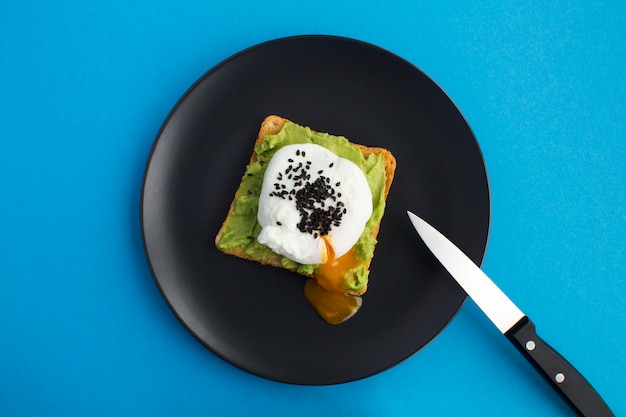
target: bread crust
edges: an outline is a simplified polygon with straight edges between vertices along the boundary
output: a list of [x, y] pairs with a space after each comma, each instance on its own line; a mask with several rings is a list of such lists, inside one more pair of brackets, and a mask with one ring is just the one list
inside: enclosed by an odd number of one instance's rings
[[[236, 199], [240, 196], [243, 191], [240, 186], [236, 192], [225, 220], [220, 229], [215, 239], [215, 243], [219, 250], [227, 254], [273, 266], [285, 269], [281, 262], [281, 255], [264, 259], [259, 259], [253, 258], [244, 253], [244, 249], [240, 247], [229, 249], [225, 249], [219, 248], [219, 243], [225, 231], [228, 220], [233, 212]], [[350, 142], [351, 145], [358, 147], [366, 158], [372, 154], [382, 155], [384, 161], [386, 177], [386, 181], [384, 191], [384, 199], [387, 199], [395, 173], [396, 165], [396, 160], [389, 150], [378, 147], [370, 147]], [[277, 134], [281, 130], [285, 123], [291, 122], [287, 119], [276, 115], [270, 115], [265, 118], [260, 126], [257, 138], [254, 145], [254, 148], [261, 144], [266, 136]], [[380, 221], [372, 232], [372, 237], [376, 238], [380, 228]], [[257, 154], [253, 151], [250, 159], [250, 163], [257, 161]], [[371, 257], [365, 264], [368, 271], [372, 260]], [[353, 295], [362, 295], [367, 289], [366, 287], [365, 290], [359, 293], [349, 292]], [[306, 274], [301, 275], [311, 276]]]

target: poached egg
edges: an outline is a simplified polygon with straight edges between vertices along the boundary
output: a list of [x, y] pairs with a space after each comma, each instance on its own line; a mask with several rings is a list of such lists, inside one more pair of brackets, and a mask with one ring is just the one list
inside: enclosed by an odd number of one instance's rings
[[275, 153], [265, 171], [259, 202], [257, 218], [262, 229], [257, 238], [258, 242], [267, 246], [275, 252], [301, 264], [322, 264], [340, 257], [350, 251], [360, 237], [373, 210], [371, 190], [364, 174], [358, 166], [350, 160], [340, 157], [324, 147], [314, 144], [294, 144], [284, 146]]

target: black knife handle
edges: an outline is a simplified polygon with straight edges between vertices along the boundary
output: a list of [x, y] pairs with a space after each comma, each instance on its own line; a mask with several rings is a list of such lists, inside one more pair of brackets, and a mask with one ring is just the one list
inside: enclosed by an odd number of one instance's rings
[[526, 317], [525, 317], [504, 334], [559, 394], [563, 397], [578, 415], [586, 417], [609, 417], [614, 415], [604, 401], [590, 384], [570, 363], [540, 338], [535, 331], [535, 325]]

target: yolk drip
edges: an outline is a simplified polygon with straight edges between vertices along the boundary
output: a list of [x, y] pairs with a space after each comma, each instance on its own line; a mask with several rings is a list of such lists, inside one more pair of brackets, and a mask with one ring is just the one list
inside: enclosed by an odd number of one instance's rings
[[353, 248], [340, 258], [335, 258], [335, 253], [329, 236], [321, 236], [326, 246], [326, 262], [319, 267], [315, 275], [315, 277], [320, 285], [328, 291], [345, 293], [344, 281], [346, 273], [351, 269], [357, 267], [360, 262]]
[[332, 324], [338, 324], [345, 321], [354, 315], [361, 305], [361, 297], [345, 294], [344, 281], [346, 275], [349, 270], [357, 266], [360, 262], [354, 250], [351, 250], [339, 258], [335, 258], [335, 253], [331, 242], [329, 236], [322, 236], [326, 249], [326, 262], [319, 267], [314, 280], [308, 280], [305, 286], [305, 296], [307, 300], [318, 312], [326, 321]]
[[315, 279], [307, 279], [304, 290], [306, 299], [316, 310], [321, 317], [327, 322], [331, 324], [339, 324], [351, 318], [358, 310], [362, 302], [361, 297], [357, 296], [353, 296], [341, 293], [327, 291], [319, 285]]

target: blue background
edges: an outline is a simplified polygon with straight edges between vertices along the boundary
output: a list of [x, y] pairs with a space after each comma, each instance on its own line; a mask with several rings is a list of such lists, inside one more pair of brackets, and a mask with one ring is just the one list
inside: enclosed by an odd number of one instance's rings
[[529, 416], [567, 416], [571, 412], [470, 300], [441, 335], [417, 354], [388, 371], [360, 381], [336, 386], [304, 387], [271, 382], [246, 373], [218, 359], [188, 334], [172, 315], [154, 285], [142, 249], [139, 221], [139, 197], [144, 166], [153, 140], [170, 109], [193, 82], [214, 65], [241, 49], [278, 37], [310, 33], [347, 36], [374, 43], [409, 60], [433, 78], [451, 97], [470, 123], [484, 152], [492, 193], [492, 225], [484, 269], [538, 325], [538, 331], [588, 378], [618, 415], [626, 415], [626, 8], [624, 1], [354, 1], [120, 1], [109, 2], [4, 0], [0, 6], [0, 411], [1, 416], [253, 416]]

